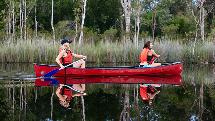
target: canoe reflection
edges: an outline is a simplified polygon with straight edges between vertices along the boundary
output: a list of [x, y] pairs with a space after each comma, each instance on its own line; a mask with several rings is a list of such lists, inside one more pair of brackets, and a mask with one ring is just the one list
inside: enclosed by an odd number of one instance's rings
[[120, 76], [118, 77], [67, 77], [66, 80], [63, 76], [63, 78], [44, 78], [46, 79], [37, 78], [35, 82], [35, 86], [48, 86], [58, 84], [78, 84], [95, 83], [112, 83], [129, 84], [143, 84], [141, 83], [148, 84], [166, 84], [181, 85], [182, 81], [182, 80], [181, 76], [176, 76], [158, 77], [140, 76]]

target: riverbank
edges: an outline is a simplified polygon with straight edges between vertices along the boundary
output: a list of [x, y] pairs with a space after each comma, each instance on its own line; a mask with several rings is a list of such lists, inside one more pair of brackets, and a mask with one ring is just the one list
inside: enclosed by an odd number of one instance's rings
[[[214, 42], [206, 41], [203, 43], [197, 43], [191, 42], [184, 44], [179, 41], [163, 40], [157, 40], [154, 44], [154, 48], [158, 54], [162, 56], [156, 61], [163, 62], [173, 62], [178, 61], [186, 63], [215, 63], [215, 45], [212, 43]], [[32, 40], [22, 41], [18, 41], [15, 43], [9, 43], [11, 44], [5, 43], [0, 45], [0, 62], [25, 62], [53, 63], [58, 53], [59, 46], [60, 46], [59, 42], [52, 43], [54, 42], [43, 39], [34, 39]], [[87, 61], [92, 62], [98, 63], [109, 62], [122, 62], [137, 63], [139, 60], [139, 54], [143, 46], [144, 42], [140, 42], [138, 48], [135, 47], [133, 43], [129, 42], [125, 43], [119, 42], [109, 42], [100, 42], [96, 44], [88, 43], [89, 44], [79, 45], [71, 44], [71, 47], [75, 53], [87, 55]]]

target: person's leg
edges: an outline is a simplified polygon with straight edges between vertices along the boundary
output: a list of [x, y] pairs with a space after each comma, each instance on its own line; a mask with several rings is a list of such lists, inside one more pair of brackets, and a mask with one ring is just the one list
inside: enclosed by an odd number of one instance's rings
[[161, 63], [153, 63], [149, 66], [154, 67], [161, 66]]
[[78, 62], [73, 64], [73, 67], [78, 68], [82, 67], [80, 68], [85, 68], [85, 61], [83, 60], [82, 60], [78, 61]]
[[85, 84], [73, 84], [73, 88], [78, 90], [82, 92], [86, 91], [85, 90]]

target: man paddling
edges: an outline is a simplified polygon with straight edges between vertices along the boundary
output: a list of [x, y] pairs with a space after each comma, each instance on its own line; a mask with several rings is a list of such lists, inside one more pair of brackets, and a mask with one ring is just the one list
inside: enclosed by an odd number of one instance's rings
[[72, 63], [73, 61], [73, 56], [77, 58], [81, 58], [81, 60], [76, 62], [77, 63], [73, 63], [70, 67], [81, 68], [85, 68], [85, 63], [84, 59], [88, 58], [85, 56], [73, 53], [70, 48], [69, 45], [71, 42], [66, 39], [62, 39], [64, 40], [61, 40], [61, 46], [59, 50], [59, 53], [56, 59], [56, 62], [60, 65], [61, 69], [64, 69], [64, 65], [65, 66]]
[[140, 54], [140, 67], [154, 67], [159, 66], [162, 64], [160, 63], [154, 63], [154, 60], [159, 57], [161, 56], [157, 54], [156, 54], [154, 50], [152, 49], [153, 45], [150, 41], [149, 41], [145, 43], [143, 49]]
[[[73, 97], [86, 95], [86, 93], [84, 93], [85, 89], [85, 84], [76, 84], [70, 85], [70, 88], [68, 85], [60, 84], [61, 85], [57, 88], [56, 93], [56, 94], [59, 99], [59, 101], [60, 105], [61, 105], [66, 108], [68, 108], [70, 105], [70, 103]], [[79, 92], [75, 94], [73, 94], [73, 91], [75, 92]]]

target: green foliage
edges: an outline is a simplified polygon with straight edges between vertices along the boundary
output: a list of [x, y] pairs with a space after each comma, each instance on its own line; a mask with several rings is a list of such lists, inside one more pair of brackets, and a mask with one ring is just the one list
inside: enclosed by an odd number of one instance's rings
[[103, 33], [104, 31], [109, 29], [110, 28], [114, 26], [116, 26], [117, 23], [120, 18], [120, 14], [121, 6], [120, 1], [116, 0], [88, 0], [87, 4], [86, 21], [86, 25], [88, 28], [92, 28], [99, 33]]
[[74, 36], [75, 36], [75, 30], [71, 29], [69, 25], [72, 23], [69, 21], [61, 21], [59, 22], [55, 25], [56, 34], [58, 39], [67, 37], [70, 38]]

